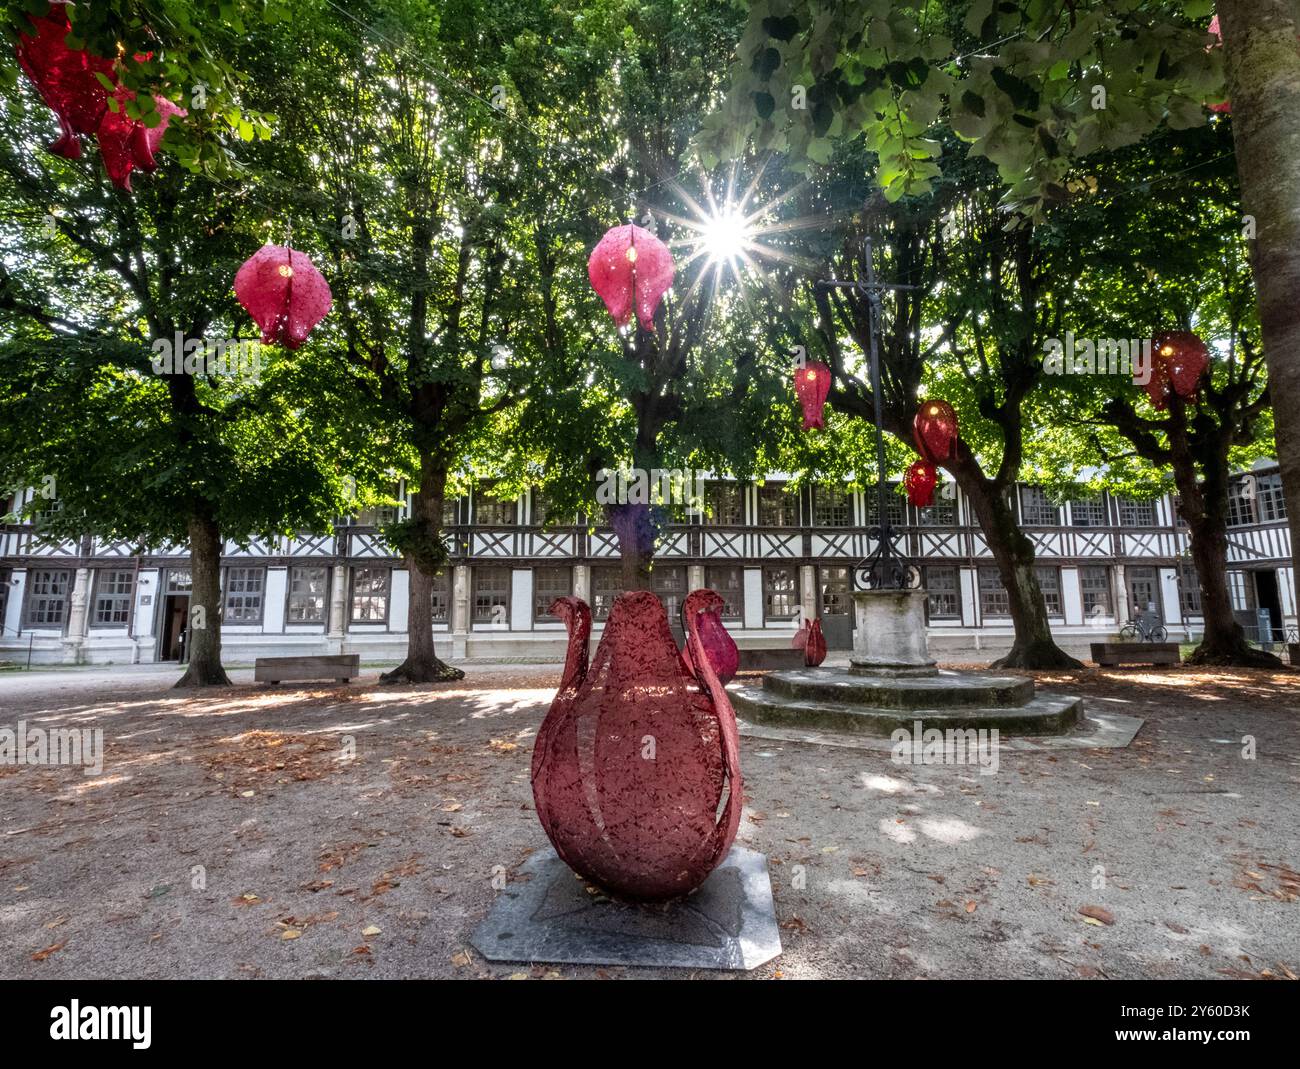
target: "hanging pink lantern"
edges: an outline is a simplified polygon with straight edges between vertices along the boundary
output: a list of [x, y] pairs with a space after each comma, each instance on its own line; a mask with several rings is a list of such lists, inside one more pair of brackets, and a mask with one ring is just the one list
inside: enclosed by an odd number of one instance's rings
[[803, 430], [824, 428], [824, 418], [823, 411], [831, 386], [831, 370], [825, 363], [814, 361], [796, 370], [794, 378], [795, 391], [803, 410]]
[[[1218, 18], [1217, 13], [1211, 20], [1207, 31], [1214, 35], [1217, 40], [1215, 44], [1208, 46], [1206, 50], [1208, 52], [1216, 48], [1222, 47], [1222, 35]], [[1225, 101], [1220, 103], [1208, 105], [1211, 111], [1222, 114], [1231, 114], [1231, 101]]]
[[290, 349], [297, 349], [315, 326], [329, 311], [332, 305], [332, 295], [327, 282], [306, 254], [280, 246], [268, 244], [264, 246], [240, 267], [235, 277], [234, 286], [236, 296], [260, 328], [264, 344], [281, 344]]
[[1203, 340], [1193, 332], [1164, 332], [1156, 336], [1152, 341], [1153, 362], [1161, 366], [1170, 387], [1180, 398], [1187, 399], [1194, 397], [1200, 380], [1209, 365], [1209, 350]]
[[156, 168], [155, 155], [173, 116], [186, 117], [188, 112], [161, 96], [155, 98], [155, 104], [162, 121], [152, 129], [140, 121], [127, 118], [125, 103], [134, 98], [134, 94], [123, 88], [119, 88], [116, 95], [118, 111], [107, 110], [99, 126], [99, 143], [106, 171], [116, 186], [131, 192], [130, 173], [133, 168], [152, 173]]
[[918, 451], [931, 465], [939, 465], [955, 458], [959, 432], [956, 412], [946, 400], [926, 400], [921, 403], [913, 421], [914, 440]]
[[673, 284], [674, 262], [668, 247], [653, 233], [631, 223], [609, 229], [591, 252], [588, 265], [590, 283], [602, 299], [616, 324], [621, 327], [629, 322], [634, 310], [643, 330], [653, 330], [655, 313], [663, 296]]
[[[737, 673], [739, 665], [738, 648], [721, 619], [722, 597], [711, 590], [703, 589], [693, 592], [687, 598], [683, 606], [684, 630], [689, 630], [689, 623], [686, 614], [694, 608], [699, 613], [698, 628], [702, 644], [714, 671], [724, 685], [730, 682]], [[693, 676], [700, 676], [693, 662], [692, 645], [688, 640], [682, 651], [683, 662], [688, 672]], [[699, 608], [703, 605], [713, 605], [716, 598], [716, 608]]]
[[107, 109], [108, 91], [95, 74], [113, 78], [112, 61], [67, 47], [66, 38], [72, 30], [64, 5], [54, 5], [46, 16], [27, 16], [36, 32], [34, 36], [20, 32], [17, 55], [20, 66], [35, 85], [43, 100], [57, 114], [62, 136], [48, 147], [51, 152], [72, 159], [80, 158], [82, 150], [76, 136], [95, 134]]
[[[532, 784], [538, 818], [560, 857], [580, 875], [618, 895], [632, 899], [659, 900], [683, 896], [698, 887], [728, 852], [738, 827], [743, 799], [735, 716], [702, 642], [699, 627], [701, 612], [720, 609], [720, 598], [711, 591], [695, 591], [687, 600], [687, 641], [700, 676], [698, 688], [684, 674], [661, 601], [649, 591], [632, 591], [616, 598], [593, 660], [586, 659], [592, 617], [586, 603], [575, 597], [560, 598], [548, 610], [565, 621], [569, 631], [569, 651], [559, 689], [537, 735], [532, 762]], [[725, 789], [728, 795], [721, 815], [717, 812]]]
[[917, 460], [907, 470], [903, 480], [908, 499], [915, 507], [927, 507], [933, 504], [934, 491], [937, 484], [937, 472], [933, 465], [924, 460]]

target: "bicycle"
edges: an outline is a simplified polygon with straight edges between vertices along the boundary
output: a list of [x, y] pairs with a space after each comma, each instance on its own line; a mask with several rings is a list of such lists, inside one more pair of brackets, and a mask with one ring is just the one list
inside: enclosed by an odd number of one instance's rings
[[1167, 628], [1156, 619], [1150, 619], [1139, 617], [1136, 621], [1129, 623], [1120, 629], [1119, 633], [1120, 639], [1135, 640], [1150, 642], [1163, 642], [1167, 640]]

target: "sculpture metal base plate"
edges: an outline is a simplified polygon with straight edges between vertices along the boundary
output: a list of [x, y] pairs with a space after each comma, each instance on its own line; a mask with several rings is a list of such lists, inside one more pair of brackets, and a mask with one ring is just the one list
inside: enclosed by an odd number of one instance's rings
[[724, 860], [692, 895], [670, 903], [638, 904], [619, 902], [594, 891], [549, 848], [527, 860], [519, 875], [532, 878], [509, 883], [471, 937], [471, 943], [488, 961], [561, 963], [624, 966], [647, 966], [748, 971], [776, 957], [782, 951], [765, 855], [734, 845]]

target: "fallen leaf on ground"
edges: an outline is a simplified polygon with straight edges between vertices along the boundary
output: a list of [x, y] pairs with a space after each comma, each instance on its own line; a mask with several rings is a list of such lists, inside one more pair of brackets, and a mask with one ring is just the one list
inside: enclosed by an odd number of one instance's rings
[[1078, 913], [1085, 917], [1085, 919], [1090, 919], [1100, 924], [1109, 926], [1114, 924], [1114, 915], [1102, 907], [1094, 905], [1085, 905], [1079, 908]]
[[382, 929], [377, 926], [371, 925], [362, 930], [362, 935], [368, 938], [382, 933]]
[[67, 940], [63, 940], [34, 953], [30, 956], [33, 961], [43, 961], [67, 945]]

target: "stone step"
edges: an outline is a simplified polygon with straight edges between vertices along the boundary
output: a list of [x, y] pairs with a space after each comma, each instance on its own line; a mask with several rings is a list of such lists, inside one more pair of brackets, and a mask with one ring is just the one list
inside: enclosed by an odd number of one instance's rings
[[906, 709], [827, 701], [793, 699], [758, 686], [733, 685], [728, 690], [736, 714], [742, 720], [764, 725], [887, 736], [900, 727], [912, 732], [917, 722], [921, 722], [921, 729], [996, 729], [1009, 735], [1056, 735], [1068, 733], [1082, 718], [1082, 701], [1079, 697], [1043, 694], [1014, 707], [956, 707]]
[[1024, 706], [1034, 698], [1034, 681], [1028, 678], [942, 671], [933, 676], [893, 678], [856, 675], [840, 670], [823, 668], [772, 672], [763, 677], [763, 688], [782, 699], [820, 703], [846, 703], [901, 710]]

